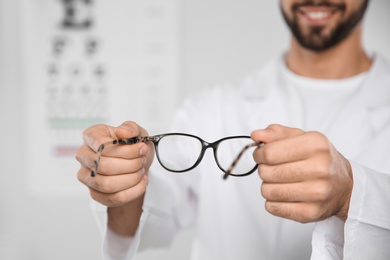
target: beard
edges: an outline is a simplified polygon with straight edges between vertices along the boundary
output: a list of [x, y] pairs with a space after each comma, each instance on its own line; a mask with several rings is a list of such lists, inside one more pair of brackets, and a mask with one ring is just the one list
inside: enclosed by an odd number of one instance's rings
[[345, 4], [334, 4], [323, 2], [325, 3], [314, 4], [313, 1], [306, 1], [303, 3], [296, 4], [292, 6], [293, 18], [289, 19], [281, 7], [283, 17], [290, 29], [292, 33], [301, 46], [307, 49], [318, 52], [326, 50], [336, 45], [343, 40], [352, 32], [355, 27], [362, 19], [367, 8], [369, 0], [365, 0], [359, 8], [355, 12], [351, 13], [349, 17], [344, 21], [340, 22], [329, 34], [323, 34], [324, 26], [314, 26], [310, 28], [309, 32], [305, 34], [302, 29], [298, 24], [298, 20], [295, 14], [300, 11], [298, 9], [302, 6], [326, 6], [336, 8], [342, 12], [344, 12], [346, 8]]

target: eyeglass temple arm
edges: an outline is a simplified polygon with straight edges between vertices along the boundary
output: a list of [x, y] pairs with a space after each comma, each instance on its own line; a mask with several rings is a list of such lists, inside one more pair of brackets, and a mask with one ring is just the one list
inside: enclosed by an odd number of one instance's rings
[[122, 139], [118, 139], [111, 141], [106, 142], [100, 145], [97, 151], [96, 161], [95, 159], [94, 162], [95, 169], [91, 171], [91, 177], [95, 177], [95, 176], [97, 172], [102, 152], [107, 145], [117, 145], [119, 144], [124, 145], [128, 145], [135, 144], [141, 142], [147, 142], [151, 141], [153, 142], [158, 140], [158, 137], [154, 136], [143, 136], [139, 137], [127, 138]]
[[264, 143], [262, 142], [255, 142], [257, 143], [252, 143], [247, 145], [242, 149], [233, 162], [230, 166], [227, 171], [224, 175], [223, 178], [224, 180], [228, 178], [229, 174], [230, 175], [237, 164], [242, 156], [245, 152], [247, 150], [252, 147], [256, 146], [259, 147], [264, 145]]

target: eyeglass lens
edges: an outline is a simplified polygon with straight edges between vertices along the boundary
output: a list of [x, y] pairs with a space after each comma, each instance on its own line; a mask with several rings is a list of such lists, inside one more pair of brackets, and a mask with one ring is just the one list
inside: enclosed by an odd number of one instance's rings
[[[216, 159], [220, 167], [224, 172], [228, 171], [232, 164], [236, 158], [239, 151], [253, 141], [249, 138], [240, 137], [242, 138], [236, 138], [226, 139], [219, 143], [218, 148], [216, 152]], [[253, 152], [257, 147], [252, 147], [244, 151], [239, 160], [234, 167], [228, 174], [237, 176], [244, 175], [252, 172], [257, 165], [253, 158]]]
[[156, 147], [156, 151], [158, 159], [161, 165], [168, 170], [176, 172], [181, 172], [186, 171], [194, 167], [197, 163], [200, 158], [202, 150], [202, 142], [197, 138], [191, 136], [183, 135], [179, 135], [174, 134], [170, 135], [164, 135], [159, 141]]

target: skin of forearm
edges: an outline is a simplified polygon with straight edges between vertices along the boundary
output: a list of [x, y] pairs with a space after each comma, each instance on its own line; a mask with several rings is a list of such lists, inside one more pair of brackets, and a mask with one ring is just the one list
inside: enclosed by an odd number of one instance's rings
[[140, 218], [142, 213], [142, 208], [144, 197], [144, 195], [135, 200], [124, 205], [116, 207], [107, 207], [108, 223], [108, 227], [113, 231], [119, 235], [124, 236], [134, 236], [138, 227]]

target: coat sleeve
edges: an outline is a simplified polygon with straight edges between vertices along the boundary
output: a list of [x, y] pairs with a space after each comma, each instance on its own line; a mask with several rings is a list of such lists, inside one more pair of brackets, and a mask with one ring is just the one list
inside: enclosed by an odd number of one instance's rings
[[137, 232], [134, 237], [126, 237], [118, 235], [109, 229], [107, 225], [107, 207], [104, 206], [94, 201], [91, 201], [92, 210], [100, 230], [103, 236], [103, 253], [104, 259], [114, 260], [115, 259], [133, 259], [137, 252], [149, 248], [165, 247], [170, 246], [176, 234], [184, 228], [189, 226], [193, 223], [196, 207], [196, 198], [192, 191], [185, 184], [181, 182], [182, 176], [172, 176], [167, 178], [167, 176], [173, 174], [161, 171], [151, 174], [144, 201], [143, 211]]
[[348, 217], [345, 226], [345, 236], [344, 255], [345, 259], [388, 259], [390, 255], [390, 173], [378, 172], [355, 163], [352, 164], [354, 175], [354, 187], [352, 195]]
[[313, 249], [311, 259], [368, 259], [388, 259], [390, 253], [390, 174], [386, 173], [378, 172], [351, 161], [354, 179], [354, 185], [351, 198], [348, 219], [344, 223], [336, 217], [332, 217], [323, 221], [317, 223], [313, 233], [312, 244]]

